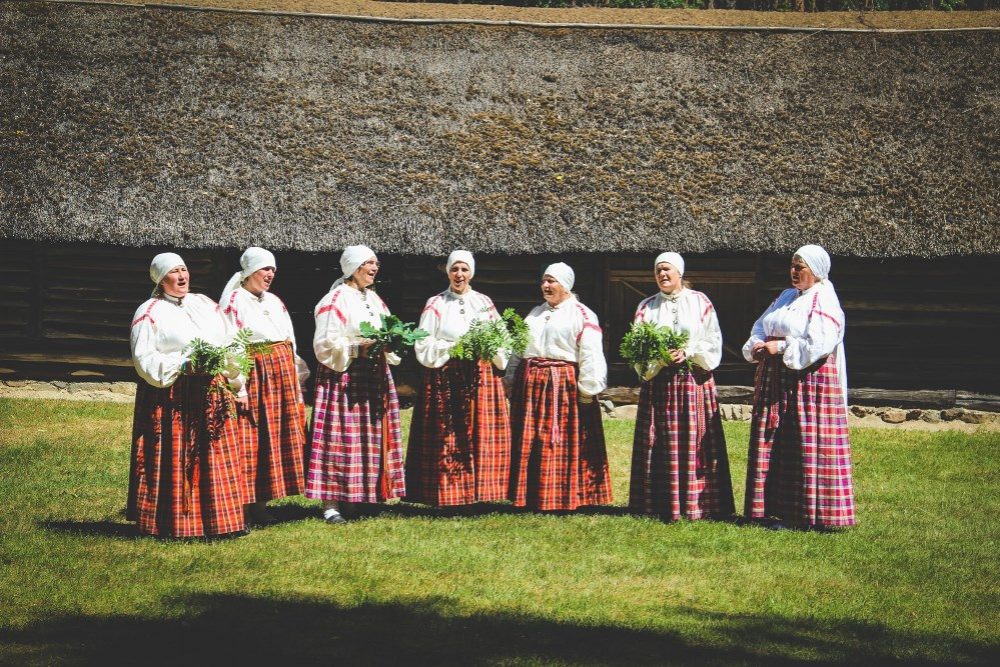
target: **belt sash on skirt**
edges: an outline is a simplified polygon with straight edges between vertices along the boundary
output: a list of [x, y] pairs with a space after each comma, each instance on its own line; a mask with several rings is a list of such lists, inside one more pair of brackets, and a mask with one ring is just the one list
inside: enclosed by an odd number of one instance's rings
[[317, 372], [313, 416], [310, 442], [311, 448], [305, 495], [312, 499], [347, 502], [380, 502], [405, 495], [401, 429], [398, 398], [391, 372], [385, 362], [358, 358], [343, 372], [334, 371], [321, 364]]
[[540, 510], [573, 510], [580, 506], [611, 503], [612, 498], [609, 469], [600, 408], [596, 401], [586, 404], [578, 403], [577, 366], [568, 362], [542, 358], [529, 358], [523, 360], [517, 372], [511, 404], [512, 452], [511, 474], [508, 497], [515, 505]]
[[506, 500], [510, 469], [510, 424], [507, 403], [501, 380], [494, 372], [491, 362], [452, 360], [437, 369], [423, 368], [423, 382], [413, 414], [406, 457], [406, 484], [408, 501], [440, 506], [447, 506]]
[[181, 375], [171, 387], [157, 388], [145, 382], [138, 382], [134, 416], [127, 518], [137, 522], [139, 533], [171, 537], [193, 537], [233, 533], [244, 529], [243, 488], [240, 441], [232, 394], [225, 389], [225, 381], [221, 376]]
[[697, 367], [690, 371], [682, 367], [663, 368], [651, 381], [642, 383], [634, 437], [630, 486], [630, 509], [635, 512], [660, 516], [674, 520], [733, 516], [735, 509], [728, 457], [713, 374]]
[[245, 487], [243, 500], [247, 503], [276, 499], [299, 494], [304, 490], [304, 455], [306, 444], [306, 422], [305, 405], [301, 400], [294, 355], [291, 342], [253, 343], [249, 348], [253, 354], [253, 368], [248, 379], [248, 412], [241, 415], [239, 421], [243, 450]]
[[834, 358], [830, 356], [803, 370], [788, 369], [779, 354], [759, 363], [756, 373], [752, 424], [746, 483], [745, 514], [748, 518], [776, 517], [792, 525], [847, 526], [856, 524], [853, 489], [851, 454], [846, 408]]

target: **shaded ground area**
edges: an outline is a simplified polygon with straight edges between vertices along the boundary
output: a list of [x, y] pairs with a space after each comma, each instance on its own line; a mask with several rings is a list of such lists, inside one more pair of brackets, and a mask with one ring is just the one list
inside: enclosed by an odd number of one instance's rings
[[[874, 624], [859, 622], [818, 622], [767, 615], [738, 616], [683, 609], [691, 622], [712, 627], [717, 640], [714, 646], [699, 644], [677, 632], [566, 624], [530, 616], [498, 615], [460, 616], [447, 598], [429, 598], [390, 604], [371, 604], [348, 608], [321, 600], [279, 600], [220, 594], [198, 596], [183, 602], [201, 613], [181, 620], [146, 619], [130, 616], [60, 616], [26, 629], [0, 633], [9, 659], [41, 664], [65, 656], [70, 649], [77, 664], [114, 663], [140, 656], [145, 664], [211, 663], [317, 663], [385, 665], [407, 664], [462, 665], [515, 664], [648, 665], [680, 664], [791, 665], [821, 654], [825, 664], [852, 664], [888, 661], [902, 665], [942, 664], [932, 660], [900, 658], [873, 650], [869, 641], [877, 639], [884, 645], [905, 645], [915, 638]], [[992, 650], [984, 645], [949, 639], [955, 663], [988, 664]]]
[[808, 13], [723, 10], [686, 10], [579, 8], [526, 8], [492, 5], [476, 5], [433, 3], [380, 2], [368, 0], [173, 0], [169, 4], [236, 9], [319, 13], [411, 19], [458, 19], [552, 23], [624, 24], [699, 26], [767, 26], [868, 29], [930, 29], [984, 27], [1000, 27], [1000, 11], [972, 12], [943, 12], [921, 11], [897, 12], [830, 12]]

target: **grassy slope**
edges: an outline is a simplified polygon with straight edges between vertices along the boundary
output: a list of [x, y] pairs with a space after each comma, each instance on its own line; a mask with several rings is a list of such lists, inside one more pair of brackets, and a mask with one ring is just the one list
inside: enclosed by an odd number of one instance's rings
[[[997, 539], [999, 434], [897, 433], [864, 430], [853, 433], [861, 525], [842, 535], [779, 532], [708, 522], [668, 525], [611, 511], [561, 518], [500, 511], [479, 517], [449, 518], [414, 505], [335, 529], [314, 519], [313, 504], [297, 498], [278, 509], [289, 521], [238, 540], [203, 543], [136, 539], [122, 519], [131, 415], [128, 405], [0, 400], [0, 598], [0, 662], [87, 662], [125, 659], [153, 641], [158, 648], [144, 660], [160, 664], [200, 655], [228, 662], [240, 659], [435, 664], [656, 664], [693, 661], [726, 664], [812, 660], [830, 661], [985, 662], [997, 655]], [[607, 422], [617, 504], [625, 501], [632, 422]], [[748, 432], [746, 424], [726, 424], [737, 492], [740, 498]]]

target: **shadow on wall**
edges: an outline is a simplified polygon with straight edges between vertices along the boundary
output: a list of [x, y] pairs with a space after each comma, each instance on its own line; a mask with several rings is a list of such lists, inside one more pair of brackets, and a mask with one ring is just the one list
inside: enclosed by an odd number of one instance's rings
[[452, 601], [438, 598], [405, 603], [345, 607], [318, 601], [288, 601], [229, 595], [203, 595], [178, 600], [178, 606], [189, 610], [183, 618], [141, 618], [125, 616], [67, 616], [50, 619], [25, 629], [0, 633], [0, 643], [26, 662], [92, 664], [140, 663], [145, 664], [288, 664], [389, 665], [579, 664], [592, 665], [735, 664], [799, 664], [807, 661], [828, 664], [939, 664], [935, 659], [895, 657], [888, 650], [932, 646], [941, 650], [940, 663], [988, 663], [996, 650], [949, 637], [900, 632], [873, 624], [795, 620], [766, 616], [731, 616], [673, 609], [669, 613], [683, 615], [683, 625], [697, 629], [698, 639], [687, 638], [678, 633], [559, 623], [526, 615], [482, 615], [467, 617], [451, 616]]

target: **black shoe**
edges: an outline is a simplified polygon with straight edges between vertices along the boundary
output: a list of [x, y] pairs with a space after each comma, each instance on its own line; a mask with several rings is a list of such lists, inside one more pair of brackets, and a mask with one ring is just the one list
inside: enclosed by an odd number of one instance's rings
[[777, 531], [787, 530], [788, 528], [784, 523], [778, 520], [776, 520], [767, 524], [766, 527], [768, 530]]

